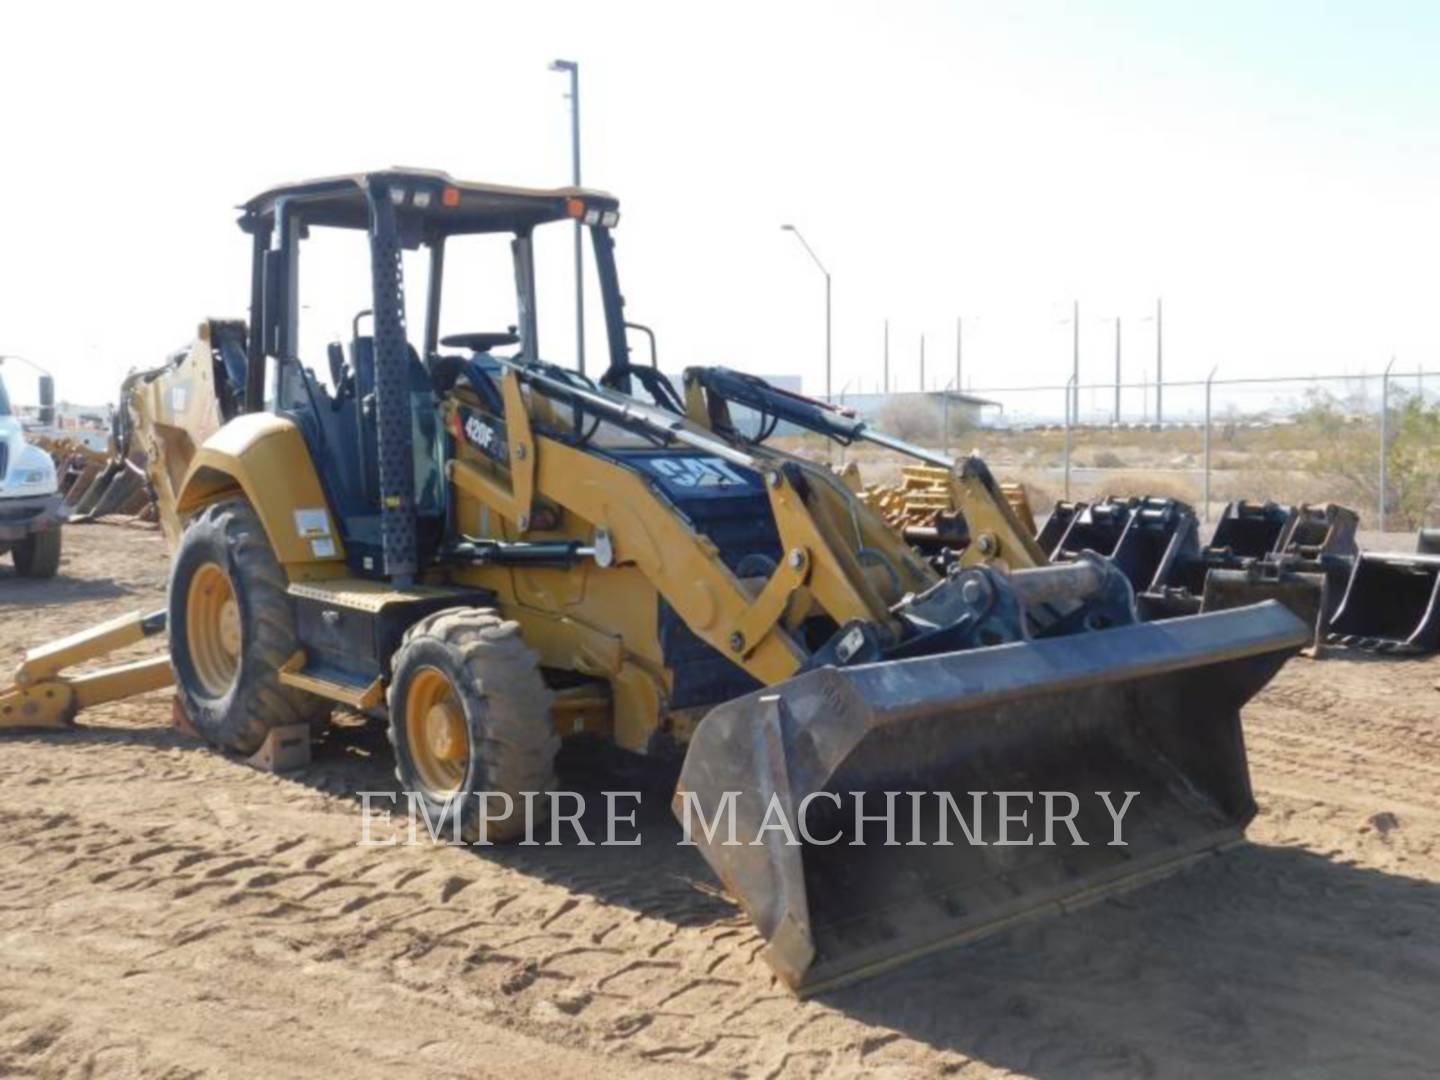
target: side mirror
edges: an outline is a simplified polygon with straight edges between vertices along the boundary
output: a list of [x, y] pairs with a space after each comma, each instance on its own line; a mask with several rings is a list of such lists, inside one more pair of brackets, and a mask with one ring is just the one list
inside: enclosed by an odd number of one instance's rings
[[658, 365], [655, 334], [649, 326], [627, 321], [624, 325], [626, 329], [638, 331], [646, 335], [649, 344], [650, 364], [651, 368], [658, 368]]
[[55, 403], [54, 380], [51, 375], [41, 375], [38, 380], [39, 412], [39, 421], [42, 427], [52, 427], [55, 422]]

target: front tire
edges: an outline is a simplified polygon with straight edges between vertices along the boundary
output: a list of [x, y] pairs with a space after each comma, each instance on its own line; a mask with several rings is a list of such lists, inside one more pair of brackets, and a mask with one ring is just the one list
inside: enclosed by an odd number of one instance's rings
[[314, 723], [331, 708], [325, 700], [279, 683], [279, 670], [298, 648], [292, 609], [286, 594], [287, 581], [262, 525], [248, 501], [237, 498], [209, 506], [190, 522], [182, 536], [172, 568], [168, 603], [170, 646], [178, 693], [191, 723], [209, 743], [245, 755], [256, 753], [272, 727]]
[[61, 558], [61, 528], [57, 526], [32, 534], [15, 544], [12, 550], [12, 557], [17, 574], [21, 577], [43, 579], [54, 577], [58, 571]]
[[[410, 628], [395, 656], [388, 698], [391, 739], [401, 785], [422, 800], [439, 837], [459, 834], [469, 842], [513, 842], [527, 832], [525, 792], [546, 793], [555, 787], [554, 759], [560, 745], [549, 710], [553, 696], [542, 680], [536, 654], [524, 645], [518, 624], [486, 609], [454, 608], [432, 614]], [[505, 793], [513, 804], [508, 818], [487, 821], [482, 832], [477, 794]], [[548, 817], [549, 798], [536, 797], [529, 820], [537, 825]], [[491, 812], [499, 816], [503, 803], [492, 800]]]

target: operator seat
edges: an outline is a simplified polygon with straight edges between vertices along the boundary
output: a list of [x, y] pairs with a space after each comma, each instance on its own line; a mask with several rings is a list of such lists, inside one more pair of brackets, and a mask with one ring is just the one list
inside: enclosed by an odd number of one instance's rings
[[[375, 390], [375, 364], [374, 339], [370, 336], [358, 336], [353, 340], [351, 352], [355, 383], [355, 399], [359, 411], [358, 424], [359, 443], [356, 448], [361, 464], [361, 494], [367, 506], [378, 508], [380, 495], [378, 471], [378, 429]], [[410, 393], [432, 393], [430, 376], [414, 348], [407, 342], [407, 387]]]
[[[281, 411], [298, 425], [317, 465], [322, 484], [336, 514], [352, 571], [367, 575], [379, 572], [381, 548], [378, 434], [373, 337], [355, 337], [351, 347], [351, 371], [332, 395], [310, 370], [301, 368], [307, 390]], [[416, 468], [425, 488], [415, 492], [419, 513], [417, 521], [422, 556], [428, 558], [441, 541], [444, 500], [438, 468]], [[418, 467], [428, 437], [432, 453], [438, 422], [433, 408], [417, 408], [414, 400], [405, 403], [419, 428], [414, 446]], [[423, 393], [425, 403], [434, 402], [429, 375], [413, 348], [408, 347], [407, 389], [412, 397]]]

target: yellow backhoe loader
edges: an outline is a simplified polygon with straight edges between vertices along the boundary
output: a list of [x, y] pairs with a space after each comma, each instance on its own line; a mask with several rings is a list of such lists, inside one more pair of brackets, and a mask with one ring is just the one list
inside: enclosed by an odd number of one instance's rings
[[[119, 621], [28, 654], [15, 687], [0, 693], [0, 727], [65, 726], [85, 705], [173, 680], [189, 723], [218, 748], [251, 754], [277, 725], [320, 724], [337, 703], [387, 721], [400, 779], [437, 820], [477, 839], [513, 839], [526, 826], [524, 793], [552, 789], [559, 740], [587, 732], [640, 754], [683, 756], [676, 814], [732, 812], [741, 843], [697, 833], [698, 849], [761, 929], [770, 963], [788, 986], [807, 993], [995, 928], [1143, 882], [1238, 839], [1255, 810], [1244, 759], [1239, 709], [1307, 639], [1306, 628], [1277, 603], [1144, 625], [1125, 577], [1099, 556], [1050, 568], [978, 460], [956, 462], [883, 435], [848, 413], [723, 368], [690, 369], [678, 389], [652, 367], [631, 364], [614, 250], [617, 200], [590, 189], [531, 190], [457, 181], [439, 172], [392, 170], [275, 187], [245, 204], [240, 223], [253, 242], [249, 323], [207, 321], [191, 349], [130, 382], [128, 394], [162, 526], [174, 546], [167, 611]], [[938, 573], [828, 468], [765, 444], [780, 420], [842, 442], [874, 442], [945, 472], [987, 550]], [[598, 383], [542, 360], [535, 286], [536, 230], [579, 221], [592, 243], [609, 366]], [[969, 791], [1085, 794], [1053, 845], [997, 846], [997, 820], [973, 823], [975, 842], [936, 844], [943, 823], [902, 813], [878, 825], [895, 793], [917, 791], [970, 805]], [[366, 237], [368, 278], [348, 342], [330, 345], [325, 379], [301, 356], [301, 249], [334, 230]], [[168, 628], [169, 658], [75, 677], [65, 667]], [[477, 244], [501, 241], [506, 287], [448, 269]], [[1130, 802], [1125, 846], [1116, 846], [1096, 792]], [[765, 826], [777, 812], [808, 828], [794, 845]], [[425, 278], [413, 301], [424, 325], [408, 327], [406, 274]]]

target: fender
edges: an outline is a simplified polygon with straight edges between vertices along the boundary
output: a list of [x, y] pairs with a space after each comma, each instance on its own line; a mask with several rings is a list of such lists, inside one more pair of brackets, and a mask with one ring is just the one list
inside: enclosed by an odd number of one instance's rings
[[272, 414], [254, 413], [237, 416], [208, 438], [195, 453], [180, 488], [176, 511], [183, 521], [208, 504], [242, 493], [255, 509], [280, 562], [292, 581], [331, 577], [344, 572], [344, 547], [304, 438], [293, 421]]

